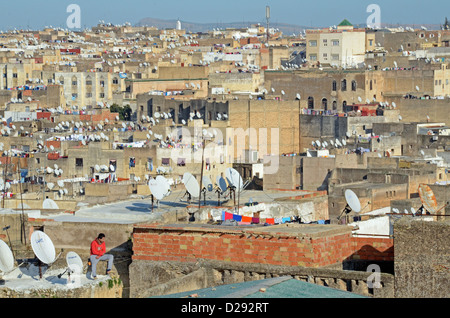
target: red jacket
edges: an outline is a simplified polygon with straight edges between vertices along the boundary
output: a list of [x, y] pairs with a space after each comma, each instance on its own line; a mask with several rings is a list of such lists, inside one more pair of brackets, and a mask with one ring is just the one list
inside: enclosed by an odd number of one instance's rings
[[91, 247], [90, 251], [91, 255], [97, 255], [102, 256], [106, 251], [106, 246], [104, 241], [102, 244], [99, 244], [96, 239], [91, 243]]

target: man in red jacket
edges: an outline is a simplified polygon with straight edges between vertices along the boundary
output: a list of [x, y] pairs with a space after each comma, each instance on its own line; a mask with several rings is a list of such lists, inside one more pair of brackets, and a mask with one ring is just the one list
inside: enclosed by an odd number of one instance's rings
[[105, 234], [100, 233], [96, 239], [91, 243], [90, 254], [91, 254], [90, 258], [92, 271], [92, 275], [93, 279], [96, 279], [96, 266], [99, 261], [108, 261], [106, 273], [107, 276], [111, 271], [114, 257], [110, 254], [105, 254], [106, 250], [105, 241]]

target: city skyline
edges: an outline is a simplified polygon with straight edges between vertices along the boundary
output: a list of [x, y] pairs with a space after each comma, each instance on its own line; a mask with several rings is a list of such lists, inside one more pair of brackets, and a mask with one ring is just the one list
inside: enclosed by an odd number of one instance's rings
[[103, 1], [71, 0], [67, 1], [53, 0], [47, 0], [39, 5], [29, 0], [25, 0], [18, 3], [10, 3], [1, 11], [0, 29], [4, 31], [14, 29], [41, 29], [47, 26], [67, 28], [67, 19], [72, 12], [67, 12], [67, 8], [71, 3], [79, 6], [81, 10], [81, 28], [88, 28], [98, 24], [100, 20], [114, 24], [122, 24], [128, 22], [135, 26], [143, 18], [155, 18], [167, 20], [177, 19], [188, 22], [197, 23], [209, 23], [214, 24], [242, 22], [258, 22], [265, 23], [265, 6], [271, 6], [271, 23], [285, 23], [313, 27], [321, 27], [337, 24], [345, 18], [355, 24], [364, 24], [371, 14], [367, 9], [370, 4], [376, 4], [380, 9], [381, 23], [394, 24], [410, 24], [414, 25], [427, 24], [444, 24], [446, 12], [450, 12], [450, 4], [434, 0], [426, 2], [416, 0], [412, 1], [403, 0], [393, 1], [382, 0], [376, 1], [372, 0], [366, 1], [346, 0], [344, 4], [329, 0], [325, 0], [320, 3], [306, 4], [293, 0], [267, 1], [263, 2], [256, 0], [213, 2], [202, 0], [183, 1], [179, 0], [172, 1], [169, 7], [165, 2], [154, 3], [142, 0], [120, 1]]

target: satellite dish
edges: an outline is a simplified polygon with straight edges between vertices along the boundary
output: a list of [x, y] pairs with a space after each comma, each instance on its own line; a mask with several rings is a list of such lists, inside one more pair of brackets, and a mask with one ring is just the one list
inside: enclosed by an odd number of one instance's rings
[[5, 273], [12, 271], [14, 268], [14, 257], [12, 252], [8, 245], [2, 240], [0, 240], [0, 270]]
[[192, 197], [196, 197], [196, 198], [200, 196], [200, 188], [198, 182], [194, 176], [191, 173], [187, 172], [185, 173], [184, 173], [182, 181], [183, 182], [185, 186], [187, 191]]
[[57, 183], [59, 187], [63, 187], [64, 185], [64, 181], [60, 180], [58, 180]]
[[241, 177], [237, 170], [236, 170], [233, 168], [227, 168], [226, 171], [226, 176], [230, 181], [232, 186], [234, 186], [238, 191], [242, 191], [243, 187], [243, 182]]
[[153, 179], [149, 180], [148, 186], [152, 194], [158, 201], [162, 200], [167, 193], [167, 188], [168, 184], [166, 179], [164, 177], [160, 176], [158, 176], [162, 178]]
[[48, 235], [41, 231], [37, 230], [32, 233], [31, 238], [31, 245], [35, 255], [42, 262], [46, 264], [52, 264], [55, 260], [56, 255], [54, 246], [51, 240]]
[[218, 185], [222, 192], [223, 194], [227, 189], [227, 185], [225, 179], [222, 177], [218, 177]]
[[361, 210], [361, 205], [359, 199], [355, 193], [352, 190], [348, 189], [345, 192], [345, 198], [349, 206], [355, 213], [359, 213]]
[[79, 255], [76, 253], [72, 251], [71, 251], [67, 253], [66, 257], [66, 261], [68, 265], [68, 269], [69, 269], [71, 273], [76, 274], [82, 274], [83, 267], [83, 263]]
[[437, 213], [436, 212], [437, 206], [437, 201], [435, 196], [433, 192], [429, 186], [425, 184], [420, 184], [418, 190], [419, 195], [423, 206], [427, 211], [433, 214]]
[[111, 166], [109, 167], [112, 172], [116, 171], [115, 170], [115, 167], [113, 165], [109, 165]]
[[52, 190], [54, 187], [54, 183], [49, 182], [48, 184], [47, 182], [47, 185], [48, 189]]
[[205, 187], [209, 192], [213, 191], [213, 185], [209, 177], [207, 176], [203, 176], [202, 182]]
[[51, 199], [45, 199], [43, 203], [43, 209], [59, 209], [58, 205]]

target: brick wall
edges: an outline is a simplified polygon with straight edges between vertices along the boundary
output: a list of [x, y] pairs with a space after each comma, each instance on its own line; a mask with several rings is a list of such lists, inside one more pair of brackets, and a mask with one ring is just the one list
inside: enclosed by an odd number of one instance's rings
[[143, 225], [134, 227], [133, 238], [133, 260], [164, 261], [195, 262], [199, 259], [206, 259], [230, 262], [257, 263], [274, 265], [311, 267], [315, 268], [339, 263], [349, 259], [374, 260], [393, 260], [393, 240], [383, 238], [353, 238], [351, 231], [339, 231], [335, 234], [325, 235], [305, 235], [297, 233], [283, 232], [278, 233], [236, 230], [225, 230], [181, 227], [167, 227], [155, 225]]

